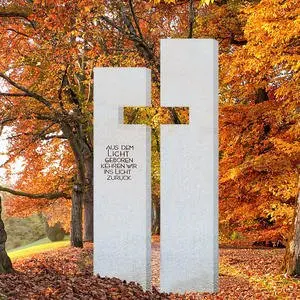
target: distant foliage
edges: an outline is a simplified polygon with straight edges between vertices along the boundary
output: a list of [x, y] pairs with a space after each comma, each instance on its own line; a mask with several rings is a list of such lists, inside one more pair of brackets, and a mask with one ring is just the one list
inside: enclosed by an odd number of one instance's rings
[[45, 237], [45, 226], [43, 221], [38, 216], [34, 215], [33, 216], [24, 218], [18, 218], [12, 217], [8, 218], [4, 218], [5, 227], [7, 232], [8, 240], [7, 238], [6, 249], [10, 250], [17, 247], [24, 246]]
[[[81, 132], [86, 137], [92, 137], [93, 103], [93, 71], [94, 66], [107, 67], [146, 67], [152, 69], [152, 109], [133, 108], [125, 110], [125, 122], [130, 123], [143, 123], [152, 127], [152, 175], [153, 199], [158, 209], [160, 198], [159, 184], [160, 180], [160, 123], [185, 123], [189, 117], [186, 109], [172, 110], [160, 108], [160, 77], [159, 54], [160, 38], [187, 38], [192, 31], [194, 38], [213, 38], [219, 41], [220, 110], [219, 114], [220, 126], [220, 230], [224, 239], [240, 235], [239, 240], [249, 237], [254, 240], [285, 240], [293, 218], [299, 175], [300, 154], [299, 89], [299, 22], [300, 8], [297, 0], [267, 0], [255, 1], [233, 0], [197, 1], [97, 1], [93, 0], [67, 1], [31, 1], [14, 0], [10, 9], [5, 8], [5, 3], [0, 6], [0, 15], [9, 12], [11, 17], [0, 18], [1, 63], [0, 70], [21, 85], [46, 98], [57, 111], [68, 111], [64, 119], [68, 125], [78, 124], [69, 132], [75, 134]], [[22, 156], [24, 169], [19, 175], [15, 188], [35, 193], [58, 191], [70, 195], [74, 176], [78, 169], [70, 142], [61, 136], [60, 127], [51, 121], [54, 112], [32, 98], [20, 95], [22, 90], [7, 84], [10, 95], [0, 95], [0, 120], [6, 120], [11, 128], [9, 132], [9, 160], [5, 165], [10, 179], [13, 164]], [[70, 199], [61, 198], [50, 200], [26, 199], [14, 196], [9, 199], [8, 210], [11, 216], [26, 216], [41, 210], [47, 216], [52, 225], [60, 221], [68, 231], [70, 222]]]

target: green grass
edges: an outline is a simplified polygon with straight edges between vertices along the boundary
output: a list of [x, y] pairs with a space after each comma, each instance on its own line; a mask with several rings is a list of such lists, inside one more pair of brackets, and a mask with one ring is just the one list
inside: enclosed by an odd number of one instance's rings
[[48, 238], [44, 238], [28, 245], [16, 248], [9, 251], [8, 252], [9, 257], [13, 260], [17, 260], [16, 259], [29, 257], [35, 254], [38, 254], [44, 252], [50, 251], [69, 246], [70, 243], [68, 235], [63, 241], [55, 242], [51, 242]]

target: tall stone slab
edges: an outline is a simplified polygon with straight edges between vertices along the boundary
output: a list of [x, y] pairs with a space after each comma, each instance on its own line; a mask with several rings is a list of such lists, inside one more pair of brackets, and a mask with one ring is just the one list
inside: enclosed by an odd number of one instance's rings
[[216, 291], [218, 279], [218, 131], [218, 83], [217, 42], [213, 40], [161, 40], [161, 106], [189, 106], [189, 125], [163, 125], [161, 129], [161, 279], [161, 291], [168, 292], [204, 291], [211, 292]]
[[94, 73], [94, 145], [95, 149], [94, 164], [94, 273], [102, 276], [117, 277], [123, 280], [139, 282], [145, 289], [151, 288], [151, 182], [150, 147], [151, 131], [144, 125], [123, 125], [123, 106], [146, 106], [151, 105], [151, 92], [150, 71], [142, 68], [95, 68]]

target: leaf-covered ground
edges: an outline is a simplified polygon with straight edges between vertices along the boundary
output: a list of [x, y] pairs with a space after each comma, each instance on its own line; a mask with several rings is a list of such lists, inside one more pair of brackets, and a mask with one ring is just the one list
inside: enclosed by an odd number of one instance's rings
[[18, 273], [10, 275], [0, 275], [0, 293], [4, 299], [103, 299], [297, 299], [297, 295], [300, 295], [300, 280], [288, 278], [281, 274], [280, 267], [284, 253], [284, 249], [220, 249], [220, 291], [216, 294], [200, 294], [172, 295], [160, 294], [157, 290], [159, 283], [158, 277], [159, 273], [159, 243], [153, 242], [153, 283], [155, 287], [152, 292], [144, 292], [137, 284], [124, 282], [118, 279], [99, 278], [92, 275], [92, 245], [85, 245], [85, 250], [65, 248], [41, 254], [25, 259], [15, 260], [14, 265]]

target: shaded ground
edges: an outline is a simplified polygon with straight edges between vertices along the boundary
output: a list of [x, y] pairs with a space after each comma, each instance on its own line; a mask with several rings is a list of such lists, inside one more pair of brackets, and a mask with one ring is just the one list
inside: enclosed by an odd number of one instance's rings
[[[285, 251], [281, 249], [220, 249], [220, 291], [216, 294], [199, 294], [173, 295], [159, 294], [155, 288], [150, 292], [143, 292], [139, 286], [133, 283], [126, 283], [116, 279], [101, 278], [92, 276], [92, 245], [86, 245], [84, 250], [65, 248], [37, 255], [31, 258], [17, 260], [14, 264], [18, 273], [11, 275], [0, 275], [0, 291], [4, 299], [103, 299], [300, 299], [296, 296], [300, 294], [300, 280], [287, 278], [280, 273], [280, 266]], [[153, 242], [153, 283], [155, 287], [159, 287], [159, 243]]]

